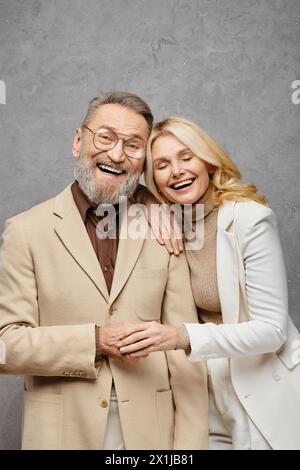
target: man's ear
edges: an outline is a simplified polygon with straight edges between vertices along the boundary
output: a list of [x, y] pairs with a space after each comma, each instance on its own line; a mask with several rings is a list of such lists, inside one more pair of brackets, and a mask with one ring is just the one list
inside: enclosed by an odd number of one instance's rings
[[77, 128], [76, 131], [74, 138], [72, 150], [72, 155], [73, 153], [74, 158], [78, 158], [80, 156], [82, 143], [82, 130], [81, 128]]

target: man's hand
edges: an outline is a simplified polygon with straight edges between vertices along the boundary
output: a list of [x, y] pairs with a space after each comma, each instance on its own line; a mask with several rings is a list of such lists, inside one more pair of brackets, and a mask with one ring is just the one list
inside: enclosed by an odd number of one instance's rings
[[117, 342], [117, 347], [120, 348], [120, 352], [124, 354], [128, 354], [133, 358], [137, 358], [144, 357], [144, 355], [156, 351], [166, 351], [176, 349], [178, 338], [177, 333], [177, 329], [175, 326], [167, 325], [163, 325], [157, 322], [153, 321], [128, 326], [132, 328], [132, 332], [129, 336], [123, 335], [123, 339]]
[[139, 358], [148, 356], [148, 354], [143, 354], [136, 358], [129, 356], [131, 355], [121, 353], [116, 344], [123, 338], [129, 335], [136, 324], [132, 322], [127, 323], [120, 323], [103, 326], [99, 327], [99, 338], [101, 350], [101, 353], [111, 357], [111, 358], [116, 359], [129, 363], [134, 363], [138, 362]]

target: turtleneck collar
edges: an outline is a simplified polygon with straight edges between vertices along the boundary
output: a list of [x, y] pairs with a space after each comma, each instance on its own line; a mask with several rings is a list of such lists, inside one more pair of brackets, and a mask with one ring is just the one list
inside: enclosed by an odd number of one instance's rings
[[204, 218], [210, 213], [211, 213], [215, 206], [212, 199], [213, 189], [213, 184], [210, 182], [206, 191], [205, 192], [198, 201], [197, 204], [203, 204], [204, 206]]

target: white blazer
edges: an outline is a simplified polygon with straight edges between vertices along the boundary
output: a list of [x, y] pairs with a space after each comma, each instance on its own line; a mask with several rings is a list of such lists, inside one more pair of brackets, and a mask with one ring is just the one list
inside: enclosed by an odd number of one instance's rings
[[191, 353], [188, 357], [192, 362], [223, 357], [229, 357], [232, 383], [239, 399], [248, 414], [273, 449], [300, 449], [300, 335], [288, 315], [288, 300], [285, 267], [274, 214], [271, 209], [254, 201], [244, 202], [227, 201], [220, 206], [218, 217], [217, 240], [217, 270], [218, 286], [223, 319], [224, 324], [186, 324], [191, 344]]

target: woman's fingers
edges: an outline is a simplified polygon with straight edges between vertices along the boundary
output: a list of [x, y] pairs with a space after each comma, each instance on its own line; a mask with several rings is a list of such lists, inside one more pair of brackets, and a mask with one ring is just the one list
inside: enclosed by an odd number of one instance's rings
[[155, 349], [151, 346], [147, 348], [146, 348], [143, 350], [142, 350], [135, 352], [129, 354], [130, 357], [138, 359], [147, 357], [150, 353], [155, 351]]
[[132, 334], [131, 334], [117, 343], [117, 346], [119, 349], [147, 338], [148, 337], [147, 332], [148, 331], [142, 330], [144, 331], [139, 331]]
[[169, 212], [163, 219], [162, 236], [164, 238], [166, 247], [170, 253], [174, 253], [177, 257], [183, 250], [183, 243], [182, 239], [181, 226], [177, 220], [173, 212]]
[[160, 244], [165, 246], [169, 253], [172, 254], [179, 255], [183, 250], [183, 244], [182, 237], [181, 224], [174, 215], [174, 213], [169, 211], [169, 209], [162, 206], [156, 204], [151, 210], [148, 219], [149, 224], [154, 235], [157, 240]]
[[179, 222], [173, 212], [170, 215], [171, 233], [170, 237], [172, 246], [173, 246], [174, 252], [176, 255], [180, 255], [178, 254], [183, 251], [182, 231], [181, 226], [181, 219], [180, 222]]
[[123, 331], [120, 332], [118, 336], [118, 340], [120, 341], [129, 336], [137, 332], [145, 330], [148, 327], [147, 323], [126, 323], [126, 325]]
[[[149, 347], [153, 344], [153, 340], [152, 338], [149, 338], [142, 340], [130, 345], [123, 347], [120, 348], [120, 352], [123, 354], [130, 354], [137, 351], [142, 350]], [[145, 354], [145, 351], [143, 351], [143, 354]]]
[[174, 252], [174, 250], [170, 239], [168, 238], [164, 238], [163, 241], [163, 243], [170, 254], [173, 254]]

